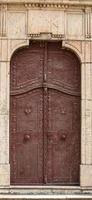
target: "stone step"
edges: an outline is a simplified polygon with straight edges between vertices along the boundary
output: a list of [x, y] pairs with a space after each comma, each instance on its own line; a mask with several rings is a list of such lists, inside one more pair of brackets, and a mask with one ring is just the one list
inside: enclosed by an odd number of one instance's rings
[[5, 200], [19, 200], [19, 199], [23, 200], [27, 199], [37, 200], [61, 200], [86, 200], [90, 199], [92, 200], [92, 187], [84, 188], [86, 187], [74, 186], [15, 186], [3, 187], [4, 186], [0, 187], [0, 200], [2, 199]]
[[3, 200], [24, 200], [26, 199], [30, 200], [28, 199], [33, 200], [87, 200], [91, 199], [92, 200], [92, 195], [89, 194], [87, 195], [88, 194], [80, 195], [81, 194], [77, 195], [79, 194], [74, 195], [70, 194], [72, 195], [67, 194], [65, 195], [61, 194], [63, 195], [30, 195], [24, 194], [26, 195], [7, 194], [1, 194], [0, 196], [0, 200], [2, 199]]

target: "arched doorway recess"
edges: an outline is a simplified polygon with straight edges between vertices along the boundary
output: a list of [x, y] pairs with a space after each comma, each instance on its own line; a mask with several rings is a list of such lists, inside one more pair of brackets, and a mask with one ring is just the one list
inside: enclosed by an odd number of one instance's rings
[[16, 185], [50, 185], [48, 184], [57, 185], [78, 185], [79, 183], [80, 148], [80, 139], [81, 121], [80, 110], [81, 98], [80, 100], [81, 92], [80, 83], [81, 79], [81, 75], [80, 62], [76, 55], [71, 51], [67, 49], [62, 49], [60, 42], [39, 42], [33, 41], [30, 46], [22, 48], [16, 51], [13, 55], [11, 60], [10, 81], [10, 92], [11, 90], [10, 99], [10, 155], [11, 177], [11, 184]]

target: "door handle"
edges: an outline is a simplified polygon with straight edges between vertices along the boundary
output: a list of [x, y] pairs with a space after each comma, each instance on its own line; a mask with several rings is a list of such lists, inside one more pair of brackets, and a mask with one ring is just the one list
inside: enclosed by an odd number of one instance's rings
[[66, 134], [62, 134], [61, 136], [61, 140], [65, 140], [66, 138]]
[[29, 134], [25, 134], [24, 137], [24, 142], [28, 142], [30, 139], [31, 138]]

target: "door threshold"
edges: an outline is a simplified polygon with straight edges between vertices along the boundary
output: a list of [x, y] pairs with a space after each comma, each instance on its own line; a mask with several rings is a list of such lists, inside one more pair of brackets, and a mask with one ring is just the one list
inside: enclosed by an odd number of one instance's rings
[[25, 185], [27, 186], [21, 185], [10, 185], [9, 188], [25, 188], [23, 189], [27, 188], [32, 189], [30, 188], [35, 189], [35, 188], [38, 189], [42, 188], [45, 189], [51, 189], [49, 188], [54, 189], [52, 188], [56, 189], [60, 188], [61, 189], [66, 189], [64, 188], [69, 189], [67, 188], [72, 189], [70, 188], [74, 189], [72, 188], [77, 189], [81, 188], [80, 187], [79, 185], [69, 185], [71, 186], [67, 185], [66, 186], [62, 185]]

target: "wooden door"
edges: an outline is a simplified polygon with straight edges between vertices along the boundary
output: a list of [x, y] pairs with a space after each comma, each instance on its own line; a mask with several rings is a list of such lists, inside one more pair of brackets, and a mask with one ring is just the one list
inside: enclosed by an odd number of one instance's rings
[[10, 101], [10, 154], [11, 176], [11, 184], [23, 185], [40, 184], [47, 184], [74, 185], [79, 184], [79, 175], [80, 153], [80, 81], [80, 63], [78, 59], [74, 54], [67, 50], [63, 50], [60, 43], [40, 42], [32, 42], [30, 46], [26, 48], [21, 49], [14, 54], [11, 60], [11, 73], [10, 88], [11, 92]]

